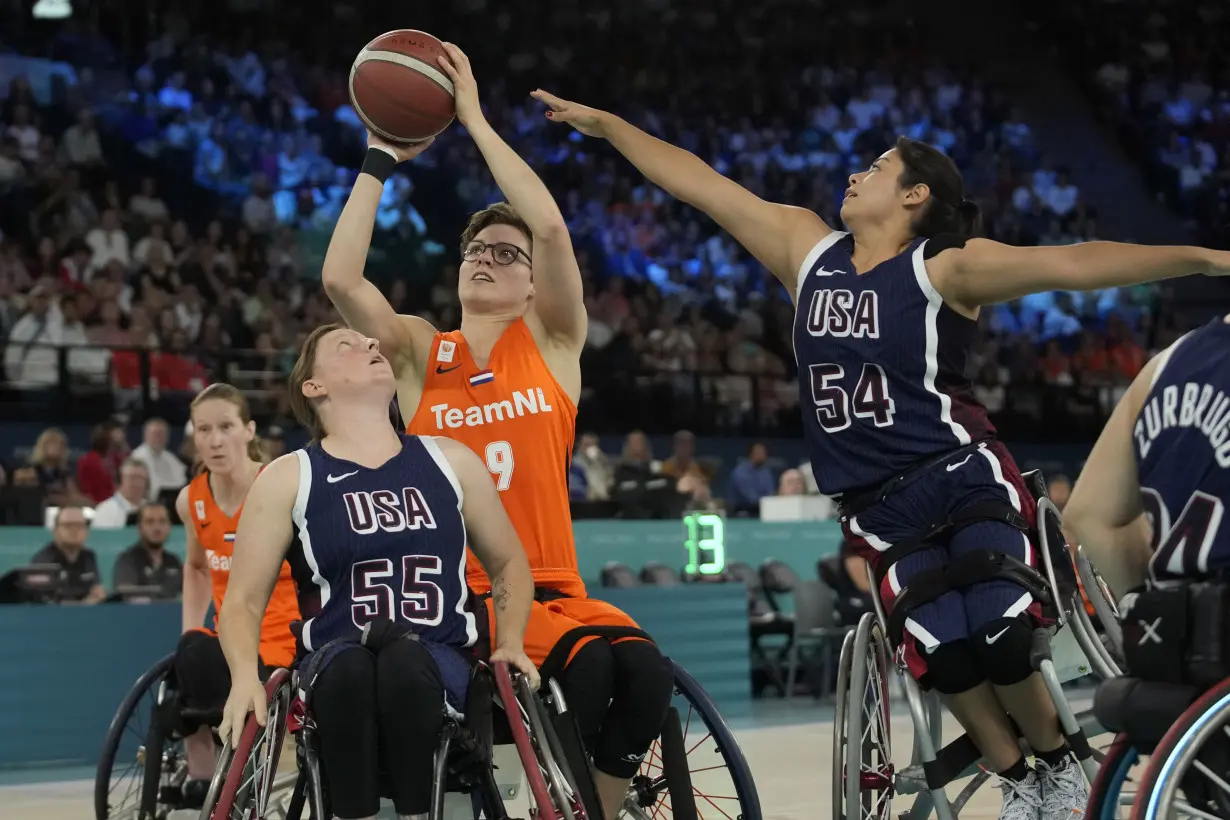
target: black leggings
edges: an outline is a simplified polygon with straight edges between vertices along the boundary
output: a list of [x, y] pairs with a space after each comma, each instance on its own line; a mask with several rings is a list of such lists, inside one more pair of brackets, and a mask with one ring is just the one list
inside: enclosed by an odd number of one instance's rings
[[333, 815], [339, 818], [366, 818], [377, 814], [381, 792], [389, 794], [399, 815], [429, 812], [434, 760], [444, 719], [444, 685], [436, 662], [417, 640], [397, 640], [382, 648], [378, 656], [358, 645], [341, 650], [317, 677], [310, 697], [317, 730], [322, 768]]
[[625, 640], [613, 644], [605, 640], [592, 640], [577, 651], [560, 676], [560, 683], [568, 705], [576, 717], [586, 749], [591, 752], [595, 768], [613, 777], [628, 778], [633, 776], [652, 743], [659, 735], [673, 696], [674, 679], [673, 670], [654, 644], [643, 640]]
[[[217, 635], [204, 630], [194, 629], [182, 634], [177, 648], [173, 667], [178, 691], [185, 706], [206, 710], [223, 708], [229, 694], [231, 682], [228, 666]], [[267, 680], [272, 670], [261, 662], [258, 667], [261, 680]]]

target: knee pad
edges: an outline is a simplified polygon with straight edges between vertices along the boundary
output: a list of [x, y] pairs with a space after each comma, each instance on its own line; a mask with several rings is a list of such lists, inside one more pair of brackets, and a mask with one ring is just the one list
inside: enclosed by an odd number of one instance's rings
[[659, 736], [673, 695], [674, 683], [673, 668], [654, 644], [641, 640], [625, 640], [611, 647], [616, 666], [615, 691], [609, 714], [593, 754], [595, 768], [614, 777], [628, 778], [634, 775], [653, 741]]
[[928, 686], [943, 694], [950, 695], [960, 694], [976, 687], [986, 679], [979, 662], [972, 650], [969, 641], [963, 639], [942, 644], [931, 652], [923, 654], [927, 667], [923, 682]]
[[594, 749], [600, 732], [615, 691], [616, 664], [610, 643], [602, 639], [593, 639], [582, 645], [564, 668], [559, 680], [569, 710], [573, 713], [586, 748], [590, 750]]
[[970, 637], [971, 647], [988, 679], [995, 685], [1007, 686], [1022, 682], [1033, 673], [1030, 658], [1032, 635], [1032, 628], [1019, 617], [994, 619], [976, 630]]
[[190, 630], [181, 636], [176, 652], [174, 663], [175, 683], [184, 705], [200, 709], [222, 708], [230, 691], [229, 670], [217, 636], [200, 630]]
[[630, 703], [649, 714], [658, 716], [649, 741], [657, 737], [674, 692], [674, 669], [655, 644], [644, 640], [625, 640], [612, 645], [611, 649], [616, 665], [616, 698], [628, 697]]

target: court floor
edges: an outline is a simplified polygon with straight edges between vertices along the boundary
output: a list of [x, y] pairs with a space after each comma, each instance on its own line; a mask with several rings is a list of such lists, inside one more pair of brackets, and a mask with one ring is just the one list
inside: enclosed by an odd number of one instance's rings
[[[831, 816], [832, 704], [816, 704], [805, 697], [788, 704], [779, 701], [766, 708], [758, 706], [756, 718], [734, 724], [735, 732], [755, 776], [766, 820], [814, 820]], [[13, 820], [90, 820], [92, 816], [92, 771], [82, 768], [67, 770], [38, 770], [0, 773], [0, 816]], [[988, 783], [976, 794], [961, 817], [966, 820], [996, 817], [1000, 806], [999, 791]], [[895, 764], [907, 764], [912, 742], [912, 726], [904, 713], [894, 715], [892, 734]], [[910, 797], [899, 797], [893, 802], [893, 817], [908, 807]], [[956, 737], [958, 728], [950, 718], [945, 733], [946, 740]], [[724, 815], [719, 812], [710, 812], [717, 819]], [[1101, 745], [1109, 738], [1102, 738], [1094, 745]], [[958, 788], [950, 787], [954, 796]]]

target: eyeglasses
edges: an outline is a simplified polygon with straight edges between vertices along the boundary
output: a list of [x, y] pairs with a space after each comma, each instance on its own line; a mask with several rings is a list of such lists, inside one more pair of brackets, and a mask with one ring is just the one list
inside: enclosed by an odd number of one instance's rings
[[532, 264], [532, 259], [528, 254], [514, 244], [501, 242], [489, 244], [478, 241], [472, 241], [463, 249], [462, 256], [465, 261], [473, 262], [480, 258], [487, 250], [491, 248], [493, 261], [502, 266], [507, 266], [513, 264], [519, 256], [524, 256], [527, 263]]

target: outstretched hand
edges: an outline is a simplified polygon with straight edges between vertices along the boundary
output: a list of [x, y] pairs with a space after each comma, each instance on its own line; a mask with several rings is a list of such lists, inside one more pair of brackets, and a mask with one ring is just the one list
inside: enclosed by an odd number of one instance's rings
[[567, 123], [584, 135], [593, 137], [604, 138], [608, 137], [608, 129], [613, 116], [608, 112], [588, 107], [560, 98], [541, 89], [531, 92], [532, 97], [548, 105], [547, 117], [553, 121]]
[[483, 117], [475, 78], [468, 58], [463, 51], [454, 44], [446, 42], [442, 44], [447, 56], [437, 57], [438, 63], [453, 83], [456, 112], [458, 121], [464, 126], [479, 122]]

